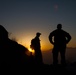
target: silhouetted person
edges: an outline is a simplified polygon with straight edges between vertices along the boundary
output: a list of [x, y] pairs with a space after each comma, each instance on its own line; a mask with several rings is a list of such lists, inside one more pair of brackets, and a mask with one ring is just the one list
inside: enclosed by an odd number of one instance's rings
[[57, 29], [51, 32], [49, 36], [49, 40], [51, 44], [52, 43], [54, 45], [52, 53], [53, 53], [53, 64], [56, 64], [54, 65], [58, 64], [58, 54], [60, 51], [61, 59], [61, 64], [64, 65], [66, 64], [65, 54], [66, 50], [66, 46], [69, 42], [71, 39], [71, 38], [70, 34], [63, 30], [62, 31], [62, 26], [63, 25], [59, 24], [57, 25]]
[[43, 62], [41, 50], [40, 39], [39, 38], [41, 34], [42, 33], [37, 32], [39, 33], [36, 33], [35, 39], [34, 37], [31, 41], [31, 43], [30, 47], [35, 50], [35, 60], [37, 64], [42, 64]]

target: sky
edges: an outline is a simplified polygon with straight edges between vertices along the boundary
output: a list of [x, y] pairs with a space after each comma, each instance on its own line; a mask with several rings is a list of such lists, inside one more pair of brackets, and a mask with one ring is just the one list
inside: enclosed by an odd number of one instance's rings
[[76, 0], [0, 0], [0, 24], [4, 26], [7, 30], [10, 34], [11, 32], [10, 36], [11, 38], [15, 38], [18, 42], [19, 43], [23, 45], [28, 48], [30, 47], [30, 43], [32, 38], [34, 38], [37, 32], [40, 32], [41, 34], [40, 38], [41, 42], [41, 46], [42, 50], [48, 50], [52, 48], [53, 46], [49, 41], [48, 37], [50, 33], [51, 32], [56, 29], [57, 24], [61, 23], [63, 28], [63, 30], [67, 31], [68, 32], [69, 32], [72, 37], [72, 38], [68, 45], [66, 46], [71, 47], [76, 47]]

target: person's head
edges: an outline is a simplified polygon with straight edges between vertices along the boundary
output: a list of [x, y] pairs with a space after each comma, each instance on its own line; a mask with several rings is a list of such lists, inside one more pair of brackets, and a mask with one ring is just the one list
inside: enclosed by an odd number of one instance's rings
[[3, 39], [8, 38], [8, 32], [1, 24], [0, 26], [0, 39]]
[[40, 32], [37, 32], [36, 35], [37, 36], [39, 37], [41, 34]]
[[58, 24], [57, 27], [57, 29], [61, 29], [62, 28], [62, 24]]

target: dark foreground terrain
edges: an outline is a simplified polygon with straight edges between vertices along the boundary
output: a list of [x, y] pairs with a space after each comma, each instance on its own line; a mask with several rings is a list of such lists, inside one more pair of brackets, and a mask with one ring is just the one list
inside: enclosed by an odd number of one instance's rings
[[31, 75], [29, 74], [34, 75], [42, 74], [49, 75], [76, 75], [76, 63], [71, 63], [73, 64], [69, 64], [65, 66], [60, 65], [60, 64], [55, 66], [51, 64], [51, 65], [46, 64], [38, 65], [30, 65], [20, 66], [22, 65], [18, 66], [17, 65], [15, 66], [11, 66], [13, 67], [8, 66], [4, 67], [6, 66], [2, 66], [0, 67], [1, 71], [0, 69], [1, 73], [0, 71], [1, 74], [0, 75], [11, 74], [9, 75], [14, 74], [12, 75], [16, 74], [17, 75], [17, 74], [22, 75]]

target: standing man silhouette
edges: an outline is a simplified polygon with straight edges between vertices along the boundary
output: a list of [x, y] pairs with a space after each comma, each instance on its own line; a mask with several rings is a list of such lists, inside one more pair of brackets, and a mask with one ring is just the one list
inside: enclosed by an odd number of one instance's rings
[[56, 65], [58, 64], [58, 54], [60, 51], [61, 59], [61, 63], [62, 65], [66, 65], [65, 53], [66, 51], [66, 46], [69, 42], [71, 39], [71, 38], [70, 34], [63, 30], [62, 31], [62, 26], [63, 25], [59, 24], [57, 25], [57, 29], [51, 32], [49, 36], [49, 40], [51, 44], [52, 43], [54, 45], [52, 53], [53, 53], [53, 64]]
[[40, 39], [39, 38], [41, 34], [42, 33], [37, 32], [35, 38], [34, 37], [31, 41], [31, 43], [30, 47], [35, 50], [35, 60], [37, 64], [42, 64], [43, 63], [41, 50]]

